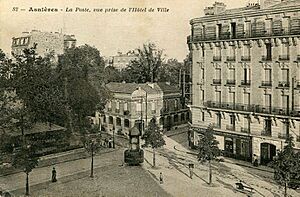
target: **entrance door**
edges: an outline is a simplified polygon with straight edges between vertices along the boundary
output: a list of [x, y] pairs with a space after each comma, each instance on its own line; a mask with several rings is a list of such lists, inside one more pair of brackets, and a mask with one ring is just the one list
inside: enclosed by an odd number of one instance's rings
[[262, 143], [261, 146], [261, 164], [264, 165], [268, 164], [271, 160], [272, 161], [274, 156], [276, 156], [276, 146], [272, 144], [266, 143]]
[[231, 138], [225, 138], [225, 145], [224, 152], [225, 156], [232, 157], [233, 157], [233, 139]]

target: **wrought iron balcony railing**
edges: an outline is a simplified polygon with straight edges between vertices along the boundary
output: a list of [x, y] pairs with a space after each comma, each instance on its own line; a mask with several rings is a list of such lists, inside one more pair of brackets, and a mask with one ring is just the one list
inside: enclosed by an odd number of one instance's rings
[[300, 117], [300, 109], [288, 110], [287, 108], [281, 107], [274, 107], [259, 105], [250, 104], [236, 103], [228, 102], [224, 102], [206, 101], [208, 102], [204, 102], [204, 106], [211, 108], [222, 109], [251, 112], [258, 113], [271, 114], [276, 115], [291, 116], [296, 117]]
[[213, 79], [213, 84], [216, 85], [221, 85], [221, 79]]
[[281, 88], [288, 88], [290, 85], [291, 84], [287, 81], [279, 81], [278, 87]]
[[250, 128], [246, 127], [241, 127], [241, 132], [244, 133], [250, 133]]
[[232, 79], [227, 79], [226, 81], [226, 85], [235, 85], [236, 84], [236, 80]]
[[236, 61], [236, 57], [234, 56], [227, 56], [226, 61], [231, 62], [232, 62]]
[[261, 86], [264, 87], [272, 87], [272, 81], [262, 81]]
[[278, 138], [282, 139], [286, 139], [287, 137], [286, 133], [278, 133]]
[[241, 56], [241, 61], [251, 61], [251, 56]]
[[263, 55], [261, 61], [272, 61], [272, 57], [271, 56], [267, 56]]
[[290, 60], [290, 56], [288, 55], [279, 55], [279, 60], [283, 60], [286, 61]]
[[221, 56], [213, 56], [213, 61], [221, 61], [222, 57], [221, 59]]
[[244, 86], [250, 86], [251, 84], [251, 80], [241, 80], [241, 85]]
[[235, 125], [226, 125], [226, 130], [233, 131], [235, 131]]
[[250, 30], [246, 30], [243, 32], [236, 32], [236, 34], [232, 34], [231, 32], [223, 32], [218, 35], [217, 34], [207, 35], [195, 35], [191, 38], [187, 38], [188, 42], [192, 40], [195, 41], [199, 41], [218, 40], [239, 39], [244, 38], [253, 38], [262, 37], [279, 36], [283, 36], [296, 35], [300, 34], [300, 28], [297, 26], [292, 26], [291, 28], [287, 28], [283, 29], [274, 27], [275, 28], [254, 29], [256, 28], [254, 28]]
[[261, 133], [262, 136], [272, 136], [272, 134], [271, 130], [262, 130]]

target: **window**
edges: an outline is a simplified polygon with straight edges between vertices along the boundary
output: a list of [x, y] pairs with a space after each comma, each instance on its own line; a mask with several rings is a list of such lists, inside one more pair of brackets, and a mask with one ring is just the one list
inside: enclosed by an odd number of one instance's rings
[[265, 69], [264, 72], [265, 77], [265, 81], [270, 82], [272, 81], [272, 70], [270, 69]]
[[137, 112], [141, 112], [142, 110], [142, 104], [139, 102], [137, 102], [136, 105], [136, 110]]
[[229, 103], [234, 104], [235, 104], [235, 92], [229, 92]]
[[267, 94], [264, 96], [265, 106], [265, 108], [266, 112], [270, 112], [272, 104], [272, 99], [271, 95]]
[[245, 105], [250, 105], [250, 93], [244, 93], [243, 100]]
[[117, 117], [116, 120], [116, 124], [117, 126], [121, 126], [121, 118]]
[[202, 101], [203, 103], [205, 99], [205, 95], [204, 90], [201, 90]]
[[264, 134], [268, 136], [271, 136], [272, 120], [270, 119], [265, 119], [264, 124]]
[[231, 37], [232, 39], [236, 38], [236, 23], [234, 22], [232, 23], [231, 24]]
[[279, 59], [284, 60], [288, 60], [289, 58], [289, 52], [290, 54], [289, 49], [289, 43], [282, 43], [281, 48], [281, 56], [280, 54]]
[[217, 39], [220, 39], [221, 38], [222, 30], [222, 24], [217, 24], [217, 31], [216, 36], [217, 34]]
[[266, 46], [266, 55], [265, 60], [269, 61], [272, 60], [272, 48], [271, 43], [268, 43], [264, 46]]
[[221, 91], [216, 91], [215, 94], [215, 101], [221, 103]]
[[220, 68], [216, 68], [215, 71], [215, 79], [221, 79], [221, 73], [222, 75], [221, 70]]
[[230, 114], [230, 125], [236, 126], [235, 125], [235, 115], [234, 114]]
[[289, 100], [289, 96], [282, 96], [281, 98], [282, 108], [288, 108]]
[[221, 121], [222, 117], [221, 119], [221, 113], [217, 113], [216, 116], [216, 126], [217, 128], [221, 128]]
[[229, 80], [235, 80], [235, 69], [234, 68], [230, 68], [229, 71]]
[[125, 119], [124, 121], [124, 125], [127, 129], [128, 127], [129, 129], [130, 123], [128, 119]]
[[111, 116], [109, 116], [109, 124], [113, 124], [113, 117]]
[[281, 72], [281, 78], [283, 82], [288, 82], [289, 80], [289, 69], [282, 69]]
[[202, 112], [202, 121], [205, 121], [205, 112]]
[[251, 21], [246, 21], [245, 24], [245, 36], [248, 37], [251, 35]]
[[282, 22], [282, 26], [283, 34], [289, 33], [290, 27], [290, 18], [288, 17], [283, 17]]
[[116, 109], [119, 110], [120, 109], [120, 105], [119, 101], [114, 102], [116, 103]]
[[108, 111], [112, 110], [111, 109], [111, 101], [108, 101], [107, 108], [108, 106]]
[[128, 111], [128, 103], [126, 103], [128, 102], [124, 103], [124, 111]]
[[241, 60], [250, 60], [251, 52], [251, 50], [249, 49], [251, 49], [249, 44], [245, 44], [244, 46], [243, 44], [242, 50], [242, 54], [244, 55], [242, 55], [244, 59]]

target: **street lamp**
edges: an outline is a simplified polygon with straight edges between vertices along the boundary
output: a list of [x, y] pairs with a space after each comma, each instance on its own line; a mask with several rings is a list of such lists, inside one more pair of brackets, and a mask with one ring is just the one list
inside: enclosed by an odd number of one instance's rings
[[113, 148], [115, 148], [115, 127], [113, 127]]

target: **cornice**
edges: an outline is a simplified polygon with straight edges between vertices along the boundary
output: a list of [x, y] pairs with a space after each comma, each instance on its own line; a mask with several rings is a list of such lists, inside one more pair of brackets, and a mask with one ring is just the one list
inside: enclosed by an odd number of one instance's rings
[[249, 21], [249, 17], [254, 17], [266, 15], [275, 14], [281, 14], [289, 12], [295, 12], [300, 11], [300, 7], [298, 6], [290, 6], [288, 7], [284, 7], [272, 8], [257, 10], [250, 10], [242, 11], [238, 13], [222, 15], [217, 15], [205, 16], [197, 18], [192, 19], [190, 20], [190, 24], [193, 25], [194, 23], [205, 22], [211, 22], [219, 20], [225, 20], [243, 18], [247, 18]]

